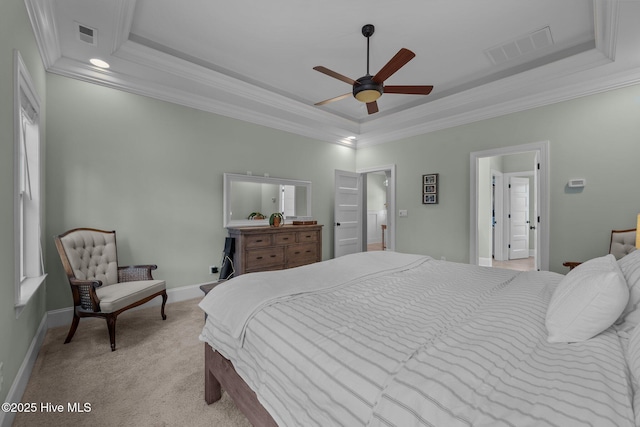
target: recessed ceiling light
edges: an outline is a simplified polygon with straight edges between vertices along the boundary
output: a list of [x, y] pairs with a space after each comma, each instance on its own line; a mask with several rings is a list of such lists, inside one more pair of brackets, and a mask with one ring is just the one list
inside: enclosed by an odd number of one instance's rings
[[93, 59], [90, 59], [90, 63], [97, 67], [106, 69], [110, 67], [110, 65], [106, 62], [100, 59], [95, 58], [91, 58]]

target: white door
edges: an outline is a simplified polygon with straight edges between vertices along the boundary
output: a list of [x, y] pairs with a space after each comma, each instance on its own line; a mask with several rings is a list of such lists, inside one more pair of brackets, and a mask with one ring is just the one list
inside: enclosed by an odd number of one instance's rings
[[510, 180], [510, 226], [509, 259], [515, 259], [528, 258], [529, 254], [529, 178], [511, 177]]
[[361, 252], [363, 244], [362, 233], [362, 202], [363, 198], [362, 183], [362, 178], [361, 174], [347, 171], [335, 170], [335, 201], [334, 216], [335, 220], [334, 229], [334, 257], [338, 257], [352, 253]]

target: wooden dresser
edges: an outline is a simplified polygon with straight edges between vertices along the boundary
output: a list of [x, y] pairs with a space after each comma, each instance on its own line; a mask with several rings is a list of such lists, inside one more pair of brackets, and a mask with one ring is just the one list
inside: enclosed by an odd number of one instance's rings
[[322, 257], [322, 225], [286, 225], [281, 227], [273, 227], [265, 226], [228, 228], [229, 236], [235, 239], [234, 267], [236, 276], [251, 272], [271, 270], [278, 270], [300, 266], [321, 261]]

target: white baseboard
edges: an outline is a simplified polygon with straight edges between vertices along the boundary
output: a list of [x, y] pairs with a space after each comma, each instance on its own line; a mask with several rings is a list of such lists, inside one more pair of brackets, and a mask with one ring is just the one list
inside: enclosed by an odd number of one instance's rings
[[[54, 310], [45, 313], [19, 370], [8, 393], [6, 402], [20, 402], [25, 390], [47, 330], [50, 328], [68, 325], [71, 323], [73, 315], [73, 307]], [[205, 295], [198, 287], [203, 284], [190, 285], [177, 288], [172, 288], [167, 290], [168, 298], [167, 303], [177, 302], [197, 298], [201, 298]], [[5, 412], [0, 411], [0, 427], [11, 427], [15, 417], [15, 413]], [[135, 307], [133, 310], [161, 305], [161, 298], [156, 298], [141, 306]]]
[[[20, 402], [26, 388], [41, 346], [45, 336], [48, 322], [47, 321], [48, 313], [45, 313], [33, 338], [22, 364], [19, 369], [6, 398], [6, 402]], [[16, 413], [0, 411], [0, 427], [10, 427], [15, 419]]]
[[480, 257], [478, 259], [478, 265], [481, 266], [491, 267], [492, 265], [492, 258], [488, 258]]
[[[167, 289], [168, 298], [167, 303], [177, 302], [196, 298], [200, 298], [204, 296], [203, 292], [199, 288], [200, 284], [196, 284], [175, 288]], [[61, 309], [49, 311], [48, 314], [47, 328], [52, 328], [62, 326], [70, 325], [73, 317], [73, 307], [69, 307]], [[152, 307], [161, 305], [161, 298], [154, 298], [154, 299], [143, 305], [133, 308], [133, 310]]]

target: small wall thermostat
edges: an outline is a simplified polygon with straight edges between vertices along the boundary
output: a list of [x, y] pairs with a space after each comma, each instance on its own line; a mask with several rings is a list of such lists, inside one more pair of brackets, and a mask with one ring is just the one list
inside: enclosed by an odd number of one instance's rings
[[568, 183], [568, 187], [573, 188], [581, 188], [585, 187], [586, 181], [585, 179], [581, 178], [577, 179], [570, 179]]

